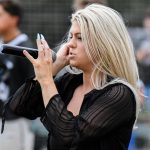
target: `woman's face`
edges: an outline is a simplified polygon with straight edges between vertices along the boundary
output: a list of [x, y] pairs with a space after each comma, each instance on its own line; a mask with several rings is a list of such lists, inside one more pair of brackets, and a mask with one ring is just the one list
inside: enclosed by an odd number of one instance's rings
[[75, 67], [84, 71], [88, 71], [92, 69], [93, 67], [93, 65], [86, 53], [83, 41], [82, 41], [80, 28], [77, 22], [75, 20], [72, 24], [69, 35], [68, 48], [69, 46], [69, 62], [71, 66]]

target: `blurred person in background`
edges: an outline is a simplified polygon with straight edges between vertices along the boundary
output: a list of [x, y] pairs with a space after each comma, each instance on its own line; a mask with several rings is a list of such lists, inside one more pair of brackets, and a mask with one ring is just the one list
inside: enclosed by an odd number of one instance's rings
[[[34, 74], [32, 65], [31, 65], [27, 59], [8, 55], [1, 54], [0, 57], [0, 73], [1, 71], [0, 78], [0, 111], [0, 117], [2, 114], [2, 108], [5, 102], [16, 90], [25, 80], [27, 78], [28, 78]], [[1, 0], [0, 3], [0, 35], [1, 43], [9, 44], [13, 45], [22, 46], [33, 47], [32, 43], [27, 35], [21, 32], [19, 28], [22, 20], [23, 11], [21, 5], [13, 1], [5, 0]], [[9, 112], [6, 125], [7, 130], [6, 131], [3, 135], [0, 135], [0, 149], [3, 150], [9, 150], [11, 149], [16, 150], [20, 150], [22, 149], [27, 150], [31, 150], [30, 146], [31, 147], [33, 147], [33, 143], [29, 139], [33, 139], [33, 135], [30, 131], [30, 122], [13, 114], [12, 112]], [[30, 142], [26, 141], [29, 140]], [[1, 125], [1, 120], [0, 123]]]
[[145, 13], [145, 15], [143, 19], [143, 27], [141, 28], [135, 28], [129, 29], [133, 42], [134, 40], [135, 53], [139, 71], [140, 79], [142, 80], [143, 84], [143, 92], [145, 96], [145, 98], [143, 95], [142, 102], [142, 107], [141, 111], [139, 115], [138, 124], [138, 129], [133, 132], [133, 138], [129, 150], [133, 150], [149, 149], [150, 145], [150, 102], [150, 9], [147, 9]]
[[94, 3], [105, 5], [109, 4], [108, 3], [107, 0], [74, 0], [73, 3], [73, 8], [75, 11], [81, 9], [85, 8], [86, 6]]
[[[19, 27], [20, 27], [21, 21], [22, 21], [23, 13], [22, 7], [17, 3], [12, 1], [6, 0], [2, 0], [4, 1], [0, 1], [0, 36], [3, 43], [8, 44], [14, 45], [21, 46], [33, 47], [32, 43], [27, 34], [22, 33]], [[10, 95], [12, 95], [20, 85], [24, 82], [26, 78], [32, 76], [33, 74], [33, 68], [27, 59], [19, 58], [21, 57], [7, 56], [1, 55], [1, 58], [5, 63], [8, 69], [10, 69], [10, 75], [11, 73], [10, 80]]]
[[[145, 95], [148, 97], [146, 98], [149, 102], [150, 100], [150, 10], [149, 8], [146, 12], [145, 16], [143, 20], [143, 29], [144, 29], [146, 34], [145, 38], [143, 38], [138, 49], [136, 51], [136, 56], [138, 64], [140, 76], [141, 80], [144, 82], [145, 88]], [[149, 104], [149, 110], [150, 108], [150, 102]]]

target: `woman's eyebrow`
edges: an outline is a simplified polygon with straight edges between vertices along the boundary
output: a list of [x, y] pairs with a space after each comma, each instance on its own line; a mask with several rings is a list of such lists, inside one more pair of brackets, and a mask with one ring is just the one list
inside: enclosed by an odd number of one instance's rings
[[[81, 33], [79, 32], [75, 33], [73, 34], [75, 35], [81, 35]], [[74, 35], [72, 34], [74, 33], [70, 32], [71, 35]]]

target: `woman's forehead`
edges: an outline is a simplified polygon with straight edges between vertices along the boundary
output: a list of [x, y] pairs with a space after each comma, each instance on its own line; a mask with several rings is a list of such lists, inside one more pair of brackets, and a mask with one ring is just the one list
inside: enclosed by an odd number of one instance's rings
[[73, 21], [70, 29], [70, 33], [74, 34], [78, 34], [81, 33], [79, 24], [75, 21]]

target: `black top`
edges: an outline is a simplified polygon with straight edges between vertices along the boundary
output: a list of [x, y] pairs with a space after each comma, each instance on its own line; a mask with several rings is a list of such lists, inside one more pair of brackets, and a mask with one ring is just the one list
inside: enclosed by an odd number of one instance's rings
[[40, 86], [38, 82], [31, 79], [26, 82], [14, 95], [8, 104], [9, 108], [13, 111], [19, 115], [26, 117], [30, 119], [34, 119], [39, 116], [41, 117], [41, 121], [49, 132], [48, 145], [48, 150], [127, 150], [131, 136], [132, 131], [134, 122], [136, 117], [136, 104], [133, 92], [125, 85], [121, 83], [116, 83], [112, 85], [109, 85], [103, 89], [99, 90], [94, 89], [85, 95], [80, 111], [79, 115], [75, 117], [71, 112], [67, 110], [67, 106], [71, 99], [76, 88], [83, 83], [83, 78], [82, 74], [78, 75], [72, 75], [68, 73], [59, 78], [55, 79], [55, 83], [58, 90], [59, 94], [53, 96], [50, 100], [48, 104], [45, 109], [43, 102], [41, 90]]
[[71, 75], [67, 73], [62, 77], [55, 81], [59, 94], [53, 96], [46, 107], [45, 112], [41, 118], [42, 123], [44, 124], [46, 128], [49, 132], [48, 147], [49, 150], [127, 150], [130, 139], [133, 126], [135, 119], [136, 106], [135, 99], [131, 90], [126, 86], [120, 83], [110, 85], [100, 91], [95, 89], [85, 95], [84, 98], [83, 103], [81, 107], [80, 112], [78, 116], [74, 117], [73, 114], [66, 109], [68, 104], [72, 97], [75, 89], [83, 82], [82, 75]]

